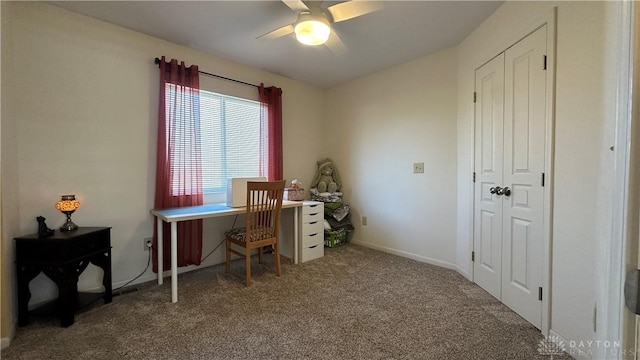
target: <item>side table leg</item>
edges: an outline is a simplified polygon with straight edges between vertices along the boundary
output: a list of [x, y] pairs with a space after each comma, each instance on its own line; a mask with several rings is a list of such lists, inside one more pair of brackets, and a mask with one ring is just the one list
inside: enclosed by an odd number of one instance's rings
[[103, 298], [105, 304], [112, 302], [112, 285], [111, 262], [111, 250], [110, 248], [103, 253], [94, 255], [90, 260], [93, 264], [99, 267], [103, 270], [103, 285], [105, 289]]
[[62, 281], [58, 284], [59, 288], [59, 295], [60, 323], [62, 327], [68, 327], [74, 323], [74, 314], [78, 307], [77, 277], [71, 276], [69, 278]]
[[103, 279], [103, 285], [105, 289], [104, 302], [106, 304], [112, 302], [112, 280], [111, 257], [111, 249], [108, 249], [104, 256], [106, 264], [102, 271], [104, 272]]
[[22, 327], [28, 325], [29, 321], [29, 314], [28, 305], [31, 295], [29, 288], [29, 283], [36, 275], [40, 273], [40, 269], [31, 268], [18, 265], [17, 268], [18, 304], [18, 325]]

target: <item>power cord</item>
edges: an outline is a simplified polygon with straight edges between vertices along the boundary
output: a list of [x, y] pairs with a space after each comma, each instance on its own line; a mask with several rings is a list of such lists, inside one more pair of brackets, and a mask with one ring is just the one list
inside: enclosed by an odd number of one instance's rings
[[[148, 271], [151, 261], [152, 248], [149, 248], [149, 252], [147, 264], [144, 270], [138, 275], [126, 283], [117, 288], [111, 291], [115, 292], [123, 288], [139, 278]], [[215, 252], [224, 242], [224, 238], [211, 252], [201, 259], [201, 263], [202, 262]], [[237, 222], [238, 215], [235, 215], [234, 220], [232, 227], [233, 228], [235, 228], [236, 220]]]
[[[211, 252], [201, 259], [201, 263], [205, 261], [204, 260], [214, 253], [225, 241], [225, 239], [223, 239]], [[237, 222], [238, 215], [235, 215], [233, 223], [231, 229], [235, 228], [236, 220]]]
[[153, 249], [149, 248], [148, 262], [144, 270], [138, 275], [123, 285], [113, 290], [113, 292], [117, 291], [123, 288], [139, 278], [148, 270], [151, 262], [151, 258], [152, 250]]

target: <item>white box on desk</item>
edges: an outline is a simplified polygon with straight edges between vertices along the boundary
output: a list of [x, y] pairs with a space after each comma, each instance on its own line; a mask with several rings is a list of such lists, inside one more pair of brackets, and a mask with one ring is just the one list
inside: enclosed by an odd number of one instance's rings
[[267, 181], [266, 177], [245, 177], [243, 178], [231, 178], [227, 179], [226, 205], [230, 207], [242, 207], [246, 206], [247, 188], [247, 182]]

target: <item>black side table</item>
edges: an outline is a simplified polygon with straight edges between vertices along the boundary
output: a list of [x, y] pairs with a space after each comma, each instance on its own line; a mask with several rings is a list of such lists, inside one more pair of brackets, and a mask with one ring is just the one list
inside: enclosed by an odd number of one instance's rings
[[[66, 232], [56, 230], [54, 236], [39, 238], [37, 234], [15, 238], [18, 292], [18, 326], [26, 326], [29, 321], [29, 314], [28, 303], [31, 296], [29, 282], [41, 272], [55, 282], [59, 290], [59, 296], [55, 303], [57, 312], [59, 313], [61, 326], [68, 327], [74, 323], [74, 314], [77, 309], [102, 297], [105, 303], [110, 303], [112, 299], [111, 264], [110, 227], [81, 227], [74, 231]], [[101, 293], [78, 293], [77, 285], [78, 279], [90, 262], [104, 270], [103, 281], [105, 291]]]

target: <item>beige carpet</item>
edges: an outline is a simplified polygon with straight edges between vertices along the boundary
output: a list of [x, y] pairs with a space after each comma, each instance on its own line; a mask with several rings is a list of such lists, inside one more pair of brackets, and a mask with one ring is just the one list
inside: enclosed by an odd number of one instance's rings
[[170, 304], [170, 280], [162, 286], [149, 286], [137, 292], [115, 297], [110, 305], [99, 304], [79, 313], [73, 326], [61, 329], [56, 319], [33, 319], [29, 326], [18, 329], [10, 347], [2, 351], [2, 359], [471, 359], [550, 359], [537, 351], [542, 336], [539, 331], [481, 289], [453, 271], [353, 245], [347, 245], [334, 249], [326, 249], [325, 257], [301, 265], [283, 264], [283, 276], [277, 278], [272, 271], [270, 254], [266, 266], [254, 265], [253, 285], [247, 289], [243, 284], [243, 264], [236, 260], [232, 275], [225, 275], [223, 265], [179, 275], [179, 303]]

